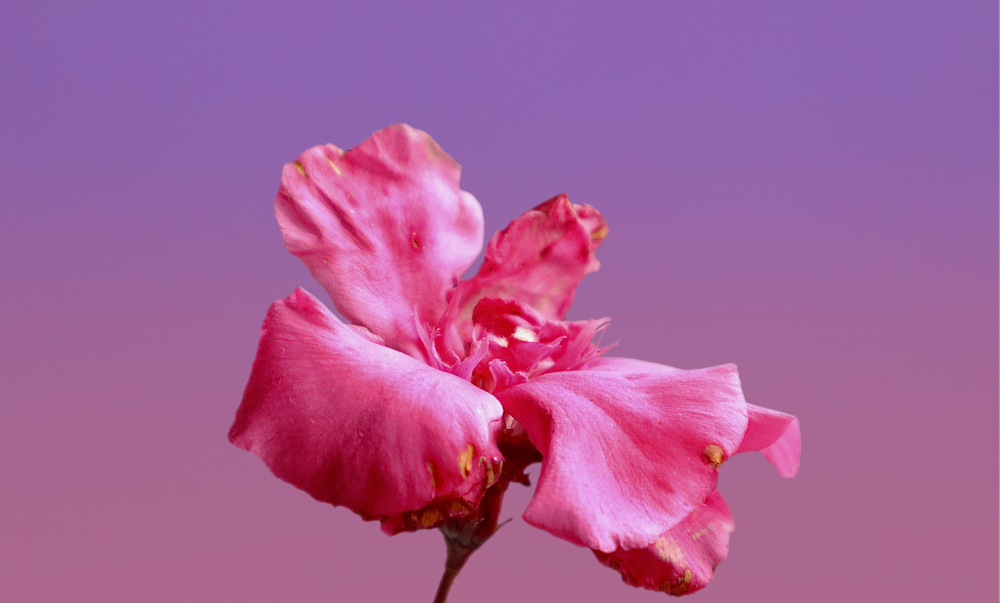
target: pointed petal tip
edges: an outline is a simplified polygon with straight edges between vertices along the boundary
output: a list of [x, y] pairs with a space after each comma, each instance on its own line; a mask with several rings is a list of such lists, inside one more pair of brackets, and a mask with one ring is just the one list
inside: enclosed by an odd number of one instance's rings
[[794, 417], [782, 437], [774, 444], [762, 451], [762, 453], [769, 463], [773, 465], [782, 477], [791, 478], [796, 476], [800, 467], [801, 445], [801, 436], [799, 419]]
[[768, 462], [773, 465], [782, 477], [790, 478], [796, 475], [800, 466], [801, 443], [800, 423], [797, 417], [789, 414], [761, 407], [747, 403], [748, 415], [748, 426], [742, 442], [737, 452], [749, 452], [760, 451]]

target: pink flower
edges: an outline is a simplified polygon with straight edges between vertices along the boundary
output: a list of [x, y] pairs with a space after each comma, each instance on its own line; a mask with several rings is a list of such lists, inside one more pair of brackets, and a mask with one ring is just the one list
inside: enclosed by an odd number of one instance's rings
[[321, 500], [379, 521], [387, 533], [437, 527], [474, 548], [493, 533], [503, 493], [511, 480], [526, 483], [525, 465], [541, 460], [541, 477], [523, 519], [567, 541], [593, 549], [600, 562], [620, 572], [627, 583], [678, 595], [703, 588], [726, 555], [733, 521], [716, 487], [720, 464], [737, 452], [761, 451], [784, 477], [796, 474], [800, 444], [797, 418], [745, 403], [735, 365], [688, 371], [631, 359], [607, 358], [592, 341], [608, 321], [563, 321], [581, 278], [600, 267], [594, 253], [608, 232], [603, 216], [593, 208], [556, 196], [518, 218], [489, 241], [479, 273], [465, 282], [459, 278], [478, 256], [483, 240], [482, 210], [473, 196], [459, 189], [459, 166], [424, 132], [396, 124], [379, 132], [346, 153], [331, 145], [313, 147], [285, 167], [275, 209], [287, 249], [302, 259], [350, 324], [345, 324], [302, 288], [273, 304], [267, 314], [251, 376], [228, 437], [235, 445], [258, 454], [276, 475]]

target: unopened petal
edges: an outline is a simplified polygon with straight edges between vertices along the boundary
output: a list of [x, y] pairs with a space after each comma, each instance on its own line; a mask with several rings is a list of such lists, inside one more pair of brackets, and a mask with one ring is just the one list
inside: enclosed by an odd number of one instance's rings
[[676, 596], [693, 593], [707, 585], [714, 575], [714, 570], [727, 557], [729, 537], [734, 528], [734, 523], [726, 503], [716, 489], [709, 495], [702, 505], [698, 506], [682, 521], [668, 531], [646, 548], [630, 550], [619, 549], [609, 554], [594, 550], [599, 562], [621, 573], [623, 581], [633, 586], [664, 592]]
[[[272, 305], [265, 320], [252, 373], [229, 436], [232, 443], [261, 457], [275, 475], [324, 502], [345, 506], [371, 519], [423, 509], [433, 501], [457, 495], [477, 501], [502, 457], [495, 443], [502, 425], [502, 408], [496, 399], [462, 379], [431, 368], [410, 357], [383, 346], [343, 324], [312, 296], [300, 289]], [[430, 526], [441, 517], [438, 509], [416, 519]]]
[[735, 365], [696, 370], [650, 369], [650, 363], [620, 359], [599, 359], [584, 369], [549, 374], [496, 393], [505, 410], [523, 425], [532, 442], [544, 457], [537, 489], [524, 515], [527, 522], [571, 542], [605, 552], [645, 547], [697, 509], [716, 487], [718, 466], [736, 451], [747, 426], [747, 414]]
[[481, 252], [483, 238], [482, 210], [473, 196], [459, 189], [460, 166], [425, 133], [401, 124], [383, 129], [346, 153], [332, 145], [312, 147], [284, 169], [280, 191], [275, 199], [276, 212], [287, 249], [302, 260], [330, 295], [337, 309], [350, 321], [366, 327], [392, 347], [418, 358], [427, 359], [416, 328], [417, 321], [436, 325], [446, 307], [446, 293]]
[[748, 427], [738, 452], [760, 451], [764, 456], [777, 470], [782, 477], [795, 477], [799, 467], [801, 444], [800, 427], [798, 419], [792, 415], [753, 405], [748, 403]]

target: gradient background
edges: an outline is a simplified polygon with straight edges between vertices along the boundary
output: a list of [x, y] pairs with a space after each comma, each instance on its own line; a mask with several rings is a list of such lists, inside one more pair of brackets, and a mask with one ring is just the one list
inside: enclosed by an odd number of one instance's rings
[[[381, 127], [402, 120], [427, 131], [465, 167], [462, 183], [484, 205], [488, 234], [540, 201], [562, 191], [605, 212], [611, 231], [599, 254], [604, 266], [581, 286], [570, 318], [613, 317], [606, 341], [621, 341], [614, 353], [691, 368], [737, 361], [749, 401], [799, 415], [805, 436], [802, 469], [797, 479], [783, 480], [756, 454], [727, 462], [720, 486], [737, 519], [729, 557], [698, 601], [996, 601], [998, 594], [998, 11], [996, 2], [838, 2], [595, 3], [451, 4], [297, 2], [278, 4], [7, 3], [0, 18], [0, 288], [0, 599], [17, 602], [430, 601], [445, 550], [437, 532], [388, 538], [346, 510], [323, 505], [271, 476], [259, 459], [230, 445], [225, 437], [245, 384], [265, 309], [298, 286], [322, 293], [300, 262], [284, 251], [271, 208], [282, 165], [316, 143], [351, 147]], [[504, 514], [518, 518], [473, 558], [454, 588], [452, 601], [662, 601], [665, 596], [629, 588], [582, 550], [528, 526], [518, 519], [531, 492], [513, 485]]]

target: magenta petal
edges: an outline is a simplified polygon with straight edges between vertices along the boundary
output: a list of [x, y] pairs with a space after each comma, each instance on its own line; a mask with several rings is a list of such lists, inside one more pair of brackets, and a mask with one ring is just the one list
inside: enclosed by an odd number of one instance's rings
[[415, 323], [437, 324], [446, 307], [446, 293], [481, 252], [483, 237], [482, 210], [473, 196], [459, 189], [460, 166], [425, 133], [402, 124], [381, 130], [345, 153], [333, 145], [314, 146], [284, 168], [281, 186], [274, 205], [287, 249], [302, 260], [330, 295], [337, 309], [350, 321], [365, 326], [391, 346], [418, 358], [427, 359]]
[[502, 231], [495, 234], [487, 245], [482, 266], [474, 277], [460, 285], [458, 308], [460, 325], [464, 329], [475, 306], [483, 297], [506, 298], [516, 300], [531, 307], [549, 320], [562, 320], [572, 303], [576, 288], [584, 276], [599, 269], [599, 263], [594, 254], [608, 232], [603, 216], [591, 206], [571, 204], [564, 194], [552, 198], [515, 219]]
[[526, 522], [574, 543], [607, 552], [645, 547], [694, 511], [716, 487], [718, 466], [736, 451], [747, 427], [747, 413], [734, 364], [699, 370], [651, 369], [649, 363], [623, 359], [598, 359], [587, 369], [545, 374], [531, 381], [495, 393], [506, 410], [523, 425], [530, 439], [544, 457], [538, 487], [524, 515]]
[[718, 491], [713, 491], [702, 505], [696, 508], [683, 520], [646, 548], [625, 551], [620, 549], [610, 554], [594, 551], [600, 563], [620, 572], [624, 581], [630, 585], [677, 595], [691, 594], [704, 587], [712, 580], [715, 568], [727, 557], [729, 537], [734, 528], [734, 523], [728, 508]]
[[753, 405], [748, 404], [748, 428], [738, 452], [761, 451], [764, 456], [777, 470], [781, 476], [789, 478], [795, 476], [799, 467], [801, 444], [799, 420], [792, 415]]
[[[410, 357], [376, 343], [343, 324], [316, 299], [300, 288], [291, 295], [272, 304], [265, 320], [252, 373], [228, 437], [237, 446], [260, 456], [276, 476], [296, 486], [321, 501], [345, 506], [368, 517], [387, 516], [420, 509], [438, 498], [457, 497], [475, 503], [498, 471], [502, 457], [495, 443], [502, 424], [502, 408], [495, 398], [460, 378], [431, 368]], [[428, 516], [436, 521], [440, 514]]]
[[571, 321], [547, 321], [530, 307], [517, 301], [492, 298], [482, 298], [472, 313], [474, 331], [489, 335], [489, 344], [485, 362], [477, 370], [478, 382], [488, 391], [493, 392], [484, 373], [493, 370], [486, 367], [493, 359], [501, 359], [509, 370], [533, 378], [545, 373], [571, 370], [587, 366], [602, 355], [608, 348], [598, 348], [591, 340], [608, 325], [608, 319], [575, 322]]

